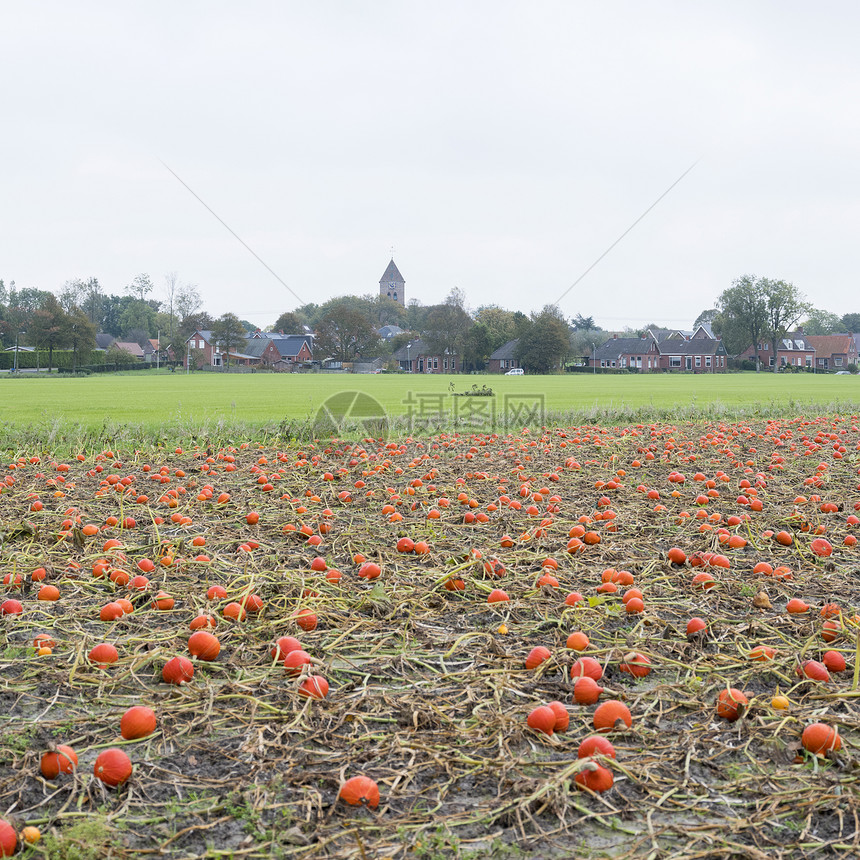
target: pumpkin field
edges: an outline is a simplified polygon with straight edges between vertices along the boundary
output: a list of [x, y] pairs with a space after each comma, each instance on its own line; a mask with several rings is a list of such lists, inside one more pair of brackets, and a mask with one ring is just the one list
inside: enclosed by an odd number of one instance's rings
[[64, 451], [18, 440], [0, 464], [0, 856], [63, 858], [521, 858], [801, 858], [860, 856], [860, 475], [860, 416], [847, 414], [763, 419], [537, 427], [498, 432], [306, 441], [244, 438], [222, 443], [85, 445]]

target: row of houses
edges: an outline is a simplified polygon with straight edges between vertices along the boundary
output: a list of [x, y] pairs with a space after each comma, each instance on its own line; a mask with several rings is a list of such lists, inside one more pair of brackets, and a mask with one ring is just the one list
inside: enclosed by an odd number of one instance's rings
[[287, 335], [281, 332], [265, 332], [258, 330], [248, 335], [241, 346], [229, 350], [229, 354], [221, 350], [211, 330], [196, 330], [186, 341], [186, 363], [199, 369], [207, 367], [220, 367], [227, 363], [242, 366], [262, 366], [278, 370], [289, 371], [301, 366], [309, 364], [313, 359], [313, 336], [309, 333], [297, 335]]
[[[679, 370], [700, 373], [721, 373], [727, 369], [729, 356], [720, 337], [713, 334], [709, 325], [702, 325], [693, 331], [673, 330], [648, 330], [641, 337], [629, 338], [614, 336], [595, 349], [586, 362], [590, 368], [633, 368], [646, 372]], [[752, 345], [736, 358], [742, 360], [759, 361], [763, 367], [795, 368], [811, 370], [839, 370], [857, 362], [860, 351], [860, 335], [845, 334], [810, 336], [800, 330], [777, 341], [775, 353], [772, 344], [767, 341]]]

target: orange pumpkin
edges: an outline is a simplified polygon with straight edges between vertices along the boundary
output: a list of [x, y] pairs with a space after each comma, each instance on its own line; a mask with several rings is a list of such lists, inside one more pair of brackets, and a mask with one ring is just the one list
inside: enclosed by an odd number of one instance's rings
[[374, 809], [379, 805], [380, 795], [377, 783], [369, 777], [363, 776], [355, 776], [347, 780], [340, 788], [338, 798], [353, 806], [367, 806]]
[[610, 790], [614, 783], [614, 778], [612, 772], [607, 768], [593, 761], [589, 761], [585, 766], [583, 770], [576, 774], [575, 779], [575, 783], [578, 788], [587, 788], [597, 793], [601, 793]]
[[599, 754], [607, 756], [612, 758], [616, 758], [616, 753], [614, 747], [608, 739], [602, 735], [591, 735], [583, 740], [578, 747], [577, 758], [584, 758], [591, 757]]
[[527, 717], [527, 725], [534, 730], [550, 736], [554, 733], [556, 721], [556, 715], [552, 708], [545, 706], [539, 706], [531, 711]]
[[743, 692], [734, 688], [722, 689], [719, 694], [716, 709], [717, 716], [732, 722], [743, 716], [748, 703], [748, 699]]
[[166, 663], [162, 671], [162, 677], [165, 682], [180, 685], [189, 681], [193, 678], [194, 672], [194, 667], [191, 661], [184, 657], [176, 656]]
[[525, 660], [525, 668], [529, 670], [535, 669], [551, 657], [551, 652], [545, 646], [537, 646], [530, 651]]
[[309, 654], [303, 650], [296, 649], [289, 652], [283, 660], [283, 664], [288, 674], [293, 675], [299, 675], [303, 666], [311, 664], [311, 658]]
[[220, 643], [216, 636], [204, 630], [197, 630], [188, 638], [188, 648], [191, 655], [203, 661], [211, 661], [216, 659], [220, 651]]
[[608, 700], [598, 706], [593, 715], [593, 724], [596, 731], [601, 732], [607, 732], [624, 727], [630, 728], [632, 724], [632, 717], [627, 705], [617, 700]]
[[103, 643], [94, 647], [89, 653], [89, 657], [90, 661], [103, 667], [117, 661], [119, 656], [117, 650], [111, 643]]
[[584, 676], [578, 679], [574, 685], [574, 700], [579, 704], [591, 705], [597, 702], [603, 690], [592, 677]]
[[563, 733], [568, 730], [570, 717], [566, 707], [562, 702], [556, 701], [551, 701], [547, 706], [554, 712], [556, 719], [554, 727], [554, 731]]
[[323, 676], [313, 675], [306, 678], [301, 684], [298, 691], [300, 695], [307, 698], [320, 699], [326, 698], [329, 691], [329, 685], [327, 680]]
[[302, 649], [302, 645], [296, 638], [289, 636], [282, 636], [270, 647], [270, 654], [273, 659], [278, 660], [282, 660], [292, 651]]
[[144, 706], [133, 706], [124, 713], [120, 722], [120, 729], [121, 735], [126, 741], [145, 737], [155, 731], [157, 723], [155, 713], [151, 708]]
[[0, 857], [7, 857], [11, 856], [16, 852], [18, 844], [18, 839], [17, 834], [13, 826], [3, 819], [0, 819]]
[[73, 772], [78, 763], [78, 758], [76, 753], [70, 746], [64, 745], [58, 745], [55, 751], [50, 751], [43, 754], [40, 763], [40, 769], [43, 776], [47, 779], [54, 779], [61, 773], [67, 774]]
[[801, 740], [804, 749], [816, 755], [822, 756], [829, 751], [838, 751], [841, 747], [842, 743], [837, 729], [822, 723], [814, 723], [804, 729]]
[[647, 676], [651, 670], [651, 663], [649, 658], [644, 654], [637, 652], [630, 652], [625, 654], [619, 668], [621, 672], [628, 673], [637, 678], [641, 678]]
[[108, 786], [115, 787], [122, 784], [131, 776], [133, 768], [130, 760], [126, 753], [117, 748], [109, 748], [100, 753], [94, 764], [94, 775]]

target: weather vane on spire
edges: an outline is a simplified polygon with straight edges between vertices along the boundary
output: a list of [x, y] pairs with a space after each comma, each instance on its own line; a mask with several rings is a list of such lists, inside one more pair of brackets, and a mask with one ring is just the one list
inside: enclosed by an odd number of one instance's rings
[[391, 259], [393, 259], [395, 248], [393, 244], [392, 244], [390, 248], [390, 251]]

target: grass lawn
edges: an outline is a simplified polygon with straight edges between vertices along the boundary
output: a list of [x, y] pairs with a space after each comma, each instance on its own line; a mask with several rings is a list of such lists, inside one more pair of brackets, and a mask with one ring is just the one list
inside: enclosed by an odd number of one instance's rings
[[496, 409], [502, 410], [505, 396], [543, 397], [547, 418], [556, 419], [563, 412], [582, 419], [608, 420], [613, 414], [625, 418], [671, 417], [676, 410], [691, 418], [696, 410], [715, 415], [742, 412], [842, 411], [860, 409], [860, 376], [790, 374], [660, 375], [473, 376], [417, 375], [230, 374], [149, 372], [142, 374], [108, 375], [74, 378], [0, 378], [0, 422], [16, 427], [53, 425], [57, 420], [91, 428], [110, 422], [131, 423], [153, 429], [165, 423], [190, 425], [223, 420], [262, 425], [287, 419], [301, 421], [314, 415], [325, 398], [342, 391], [357, 390], [373, 395], [391, 416], [406, 414], [410, 400], [437, 404], [447, 411], [464, 399], [452, 397], [448, 388], [464, 392], [474, 384], [491, 386], [496, 395]]

